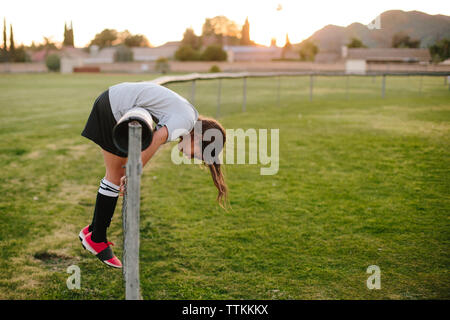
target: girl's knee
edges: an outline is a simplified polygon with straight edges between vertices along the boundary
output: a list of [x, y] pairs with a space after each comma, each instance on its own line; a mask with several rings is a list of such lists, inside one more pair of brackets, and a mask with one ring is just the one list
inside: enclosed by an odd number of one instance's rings
[[121, 168], [113, 171], [107, 171], [105, 177], [107, 180], [116, 185], [120, 185], [120, 180], [125, 174], [125, 169]]

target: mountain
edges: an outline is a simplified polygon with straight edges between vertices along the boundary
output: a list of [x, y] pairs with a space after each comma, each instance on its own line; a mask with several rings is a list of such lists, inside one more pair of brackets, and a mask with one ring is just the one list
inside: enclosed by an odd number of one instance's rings
[[413, 39], [419, 39], [421, 47], [426, 48], [434, 43], [438, 40], [445, 38], [450, 38], [450, 16], [440, 15], [431, 15], [417, 11], [411, 11], [392, 10], [383, 12], [380, 16], [381, 29], [376, 29], [370, 30], [367, 26], [360, 23], [353, 23], [345, 27], [333, 25], [328, 25], [317, 31], [307, 39], [314, 42], [319, 47], [319, 51], [340, 51], [341, 46], [348, 44], [352, 37], [359, 38], [368, 48], [386, 48], [391, 47], [393, 36], [397, 33], [402, 32], [407, 34]]

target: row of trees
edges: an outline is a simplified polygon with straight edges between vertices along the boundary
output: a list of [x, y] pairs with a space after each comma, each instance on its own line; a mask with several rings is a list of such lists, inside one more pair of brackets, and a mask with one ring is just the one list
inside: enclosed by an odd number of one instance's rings
[[10, 24], [9, 46], [8, 48], [6, 18], [4, 18], [3, 33], [3, 46], [0, 51], [0, 62], [24, 62], [30, 60], [26, 53], [25, 47], [22, 45], [18, 47], [15, 46], [14, 38], [13, 29], [12, 25]]
[[253, 45], [254, 43], [250, 38], [250, 25], [247, 18], [241, 29], [235, 22], [224, 16], [217, 16], [213, 18], [206, 18], [202, 28], [202, 34], [198, 37], [192, 28], [188, 28], [185, 30], [181, 44], [175, 55], [176, 60], [187, 61], [205, 60], [212, 61], [223, 61], [227, 59], [227, 54], [222, 48], [224, 44], [231, 45]]
[[150, 43], [148, 39], [143, 35], [139, 34], [132, 34], [127, 30], [120, 32], [114, 29], [104, 29], [103, 31], [95, 35], [94, 39], [90, 42], [89, 46], [93, 45], [97, 45], [101, 48], [113, 46], [123, 45], [127, 47], [149, 47]]

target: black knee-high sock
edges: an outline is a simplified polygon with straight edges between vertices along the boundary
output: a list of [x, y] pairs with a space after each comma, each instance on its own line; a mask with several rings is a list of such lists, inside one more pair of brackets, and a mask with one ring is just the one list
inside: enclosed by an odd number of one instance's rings
[[107, 242], [106, 231], [109, 226], [114, 213], [118, 197], [119, 191], [119, 186], [116, 185], [103, 178], [100, 184], [97, 195], [96, 202], [93, 219], [89, 229], [92, 233], [92, 237], [91, 239], [95, 242]]

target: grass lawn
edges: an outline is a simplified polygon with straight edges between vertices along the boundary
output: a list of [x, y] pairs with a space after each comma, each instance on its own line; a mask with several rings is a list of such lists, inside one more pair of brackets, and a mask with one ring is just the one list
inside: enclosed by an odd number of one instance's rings
[[[309, 79], [285, 77], [281, 79], [280, 104], [277, 99], [275, 79], [248, 79], [247, 111], [242, 114], [242, 80], [223, 80], [220, 119], [226, 128], [280, 128], [280, 158], [278, 175], [260, 176], [261, 165], [226, 165], [232, 210], [225, 212], [215, 204], [216, 192], [208, 172], [197, 165], [175, 165], [170, 160], [171, 144], [165, 145], [144, 169], [141, 194], [141, 286], [144, 299], [450, 299], [450, 222], [450, 93], [442, 78], [388, 77], [385, 100], [380, 98], [381, 78], [350, 77], [347, 96], [345, 78], [319, 77], [315, 79], [313, 101], [309, 102]], [[80, 135], [95, 98], [110, 85], [124, 81], [150, 80], [153, 75], [61, 75], [2, 75], [0, 80], [0, 299], [124, 299], [122, 271], [109, 269], [81, 248], [78, 231], [90, 222], [99, 181], [104, 176], [103, 159], [97, 146]], [[196, 91], [196, 105], [201, 113], [216, 116], [217, 81], [198, 81]], [[113, 250], [122, 257], [121, 203], [120, 199], [109, 233], [109, 240], [117, 243]], [[74, 263], [81, 268], [81, 290], [68, 290], [66, 268]], [[381, 290], [369, 290], [366, 286], [368, 265], [378, 265], [381, 270]], [[190, 84], [176, 84], [169, 87], [190, 99]]]

